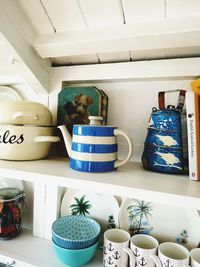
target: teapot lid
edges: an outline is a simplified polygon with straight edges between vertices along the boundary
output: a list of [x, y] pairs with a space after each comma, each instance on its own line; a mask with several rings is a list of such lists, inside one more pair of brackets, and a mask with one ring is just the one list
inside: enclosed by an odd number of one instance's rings
[[103, 121], [103, 117], [99, 116], [89, 116], [90, 123], [88, 124], [93, 125], [101, 125], [102, 121]]

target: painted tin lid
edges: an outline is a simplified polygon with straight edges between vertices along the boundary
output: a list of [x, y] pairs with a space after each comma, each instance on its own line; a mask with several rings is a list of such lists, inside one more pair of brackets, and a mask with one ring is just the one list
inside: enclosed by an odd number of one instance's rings
[[181, 112], [181, 110], [179, 109], [177, 109], [173, 106], [169, 106], [166, 108], [162, 109], [158, 109], [154, 107], [153, 107], [152, 111], [152, 115], [167, 116], [172, 116], [170, 115], [176, 116], [180, 116]]
[[24, 192], [22, 191], [18, 188], [6, 187], [8, 188], [1, 188], [0, 191], [0, 202], [3, 202], [12, 200], [16, 200], [20, 198], [25, 196]]

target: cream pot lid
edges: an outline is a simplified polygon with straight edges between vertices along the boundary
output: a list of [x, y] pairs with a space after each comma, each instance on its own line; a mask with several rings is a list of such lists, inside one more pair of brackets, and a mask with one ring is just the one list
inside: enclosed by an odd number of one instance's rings
[[20, 100], [16, 100], [11, 101], [6, 101], [0, 102], [0, 124], [7, 124], [24, 125], [28, 124], [29, 125], [50, 126], [52, 123], [52, 115], [49, 109], [44, 105], [40, 103], [32, 101]]

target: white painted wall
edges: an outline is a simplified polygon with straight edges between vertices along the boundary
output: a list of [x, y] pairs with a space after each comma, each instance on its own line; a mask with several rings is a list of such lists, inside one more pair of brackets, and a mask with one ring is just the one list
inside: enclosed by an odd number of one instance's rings
[[[132, 160], [140, 161], [144, 141], [146, 136], [148, 123], [152, 107], [158, 107], [158, 92], [160, 91], [180, 89], [191, 90], [190, 84], [191, 80], [176, 80], [162, 81], [156, 80], [158, 81], [128, 82], [110, 82], [112, 81], [81, 83], [67, 83], [67, 86], [95, 86], [100, 89], [101, 89], [107, 94], [109, 98], [108, 117], [108, 123], [116, 126], [127, 131], [131, 137], [133, 141], [134, 145], [134, 151]], [[120, 158], [124, 157], [127, 150], [127, 147], [124, 139], [120, 138], [119, 153]], [[167, 94], [166, 99], [166, 104], [172, 104], [176, 105], [178, 99], [176, 93], [174, 94]], [[54, 102], [54, 107], [52, 106], [51, 108], [56, 118], [56, 102]], [[55, 101], [56, 95], [52, 95]]]

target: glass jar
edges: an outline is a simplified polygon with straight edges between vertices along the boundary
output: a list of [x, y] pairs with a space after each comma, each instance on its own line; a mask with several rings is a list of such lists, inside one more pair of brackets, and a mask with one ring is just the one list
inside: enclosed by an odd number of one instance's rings
[[0, 191], [0, 239], [5, 240], [10, 239], [16, 236], [21, 231], [22, 227], [22, 212], [24, 201], [25, 195], [23, 191], [18, 188], [6, 187], [8, 188], [1, 188]]

